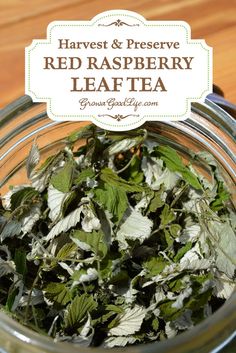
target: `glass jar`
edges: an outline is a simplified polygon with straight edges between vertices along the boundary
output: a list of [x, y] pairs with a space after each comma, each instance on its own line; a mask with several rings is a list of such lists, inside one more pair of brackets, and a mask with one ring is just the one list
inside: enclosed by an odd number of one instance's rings
[[[36, 138], [41, 152], [41, 161], [45, 160], [48, 156], [53, 154], [64, 146], [64, 137], [73, 131], [89, 123], [87, 122], [65, 122], [61, 123], [50, 120], [47, 116], [44, 104], [33, 104], [29, 96], [24, 96], [6, 107], [0, 114], [0, 193], [4, 194], [8, 191], [9, 185], [28, 183], [25, 166], [25, 162], [32, 144]], [[206, 99], [204, 104], [193, 104], [191, 115], [187, 120], [180, 122], [152, 122], [145, 124], [151, 135], [162, 143], [168, 144], [178, 150], [185, 159], [189, 159], [191, 154], [203, 150], [210, 152], [218, 162], [223, 176], [232, 194], [232, 202], [236, 209], [236, 146], [235, 142], [236, 126], [235, 120], [217, 105]], [[210, 317], [190, 330], [174, 338], [152, 344], [140, 345], [125, 348], [126, 352], [161, 353], [217, 353], [231, 341], [236, 334], [236, 293], [234, 293], [228, 301]], [[66, 351], [72, 353], [87, 351], [104, 352], [103, 348], [83, 348], [75, 347], [67, 343], [55, 343], [52, 339], [38, 334], [19, 324], [4, 314], [0, 312], [0, 353], [43, 353], [53, 352], [62, 353]], [[223, 351], [232, 353], [236, 348], [236, 344], [232, 343], [235, 348]], [[195, 166], [204, 172], [204, 164]], [[111, 349], [110, 352], [117, 351], [117, 349]]]

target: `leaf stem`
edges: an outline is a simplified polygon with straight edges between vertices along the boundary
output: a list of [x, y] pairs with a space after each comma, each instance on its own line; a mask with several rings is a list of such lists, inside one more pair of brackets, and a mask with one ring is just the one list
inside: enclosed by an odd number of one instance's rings
[[190, 185], [186, 184], [182, 187], [182, 189], [177, 195], [172, 202], [170, 206], [170, 208], [172, 208], [180, 198], [189, 186]]
[[42, 268], [41, 265], [38, 270], [37, 274], [32, 284], [28, 298], [27, 303], [25, 315], [25, 324], [26, 324], [28, 320], [29, 310], [30, 303], [32, 295], [34, 288], [36, 285], [39, 279], [39, 275]]
[[132, 157], [127, 164], [121, 169], [117, 171], [116, 170], [116, 174], [119, 174], [123, 172], [129, 167], [136, 155], [134, 153]]

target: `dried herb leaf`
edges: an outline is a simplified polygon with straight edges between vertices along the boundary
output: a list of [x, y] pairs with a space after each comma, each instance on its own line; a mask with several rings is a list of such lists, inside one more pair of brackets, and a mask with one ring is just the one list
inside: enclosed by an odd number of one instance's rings
[[52, 239], [61, 233], [67, 231], [73, 227], [80, 221], [80, 217], [83, 207], [84, 206], [80, 206], [80, 207], [76, 209], [69, 214], [64, 218], [57, 223], [51, 230], [45, 238], [45, 241], [48, 241]]
[[80, 326], [81, 322], [82, 321], [88, 316], [86, 315], [96, 309], [97, 305], [97, 304], [92, 297], [86, 294], [82, 294], [81, 296], [78, 296], [74, 298], [72, 302], [67, 308], [67, 312], [65, 316], [65, 327], [68, 328], [75, 328]]
[[146, 309], [142, 307], [140, 307], [136, 305], [133, 309], [127, 309], [125, 313], [119, 314], [117, 316], [111, 325], [113, 327], [109, 330], [109, 334], [113, 336], [128, 336], [128, 335], [136, 333], [140, 328], [142, 324], [142, 322], [146, 314]]
[[94, 190], [95, 198], [96, 202], [100, 205], [102, 206], [110, 212], [113, 216], [115, 222], [119, 222], [122, 218], [129, 204], [128, 202], [128, 198], [126, 192], [123, 188], [111, 186], [110, 184], [106, 183], [99, 186], [99, 187]]
[[184, 179], [187, 182], [193, 187], [197, 189], [202, 189], [202, 187], [196, 176], [183, 164], [182, 160], [174, 149], [168, 146], [160, 146], [156, 148], [157, 153], [161, 156], [160, 157], [165, 163], [168, 169], [173, 172], [177, 172], [181, 174]]
[[37, 142], [34, 142], [31, 148], [26, 164], [27, 174], [28, 178], [30, 178], [34, 169], [38, 164], [40, 160], [40, 154], [38, 146], [36, 143]]
[[65, 193], [69, 192], [72, 184], [73, 174], [74, 168], [74, 164], [72, 161], [68, 161], [58, 173], [57, 173], [52, 176], [50, 181], [53, 186], [53, 187], [62, 192]]
[[100, 257], [101, 259], [105, 257], [108, 249], [106, 244], [104, 241], [104, 236], [102, 232], [103, 231], [94, 231], [91, 233], [84, 232], [84, 231], [77, 230], [72, 233], [71, 238], [76, 244], [78, 246], [83, 250], [88, 251], [92, 251], [95, 255]]
[[207, 161], [206, 169], [212, 180], [207, 179], [190, 166], [184, 164], [181, 157], [173, 148], [159, 144], [144, 130], [133, 130], [121, 133], [105, 131], [90, 125], [70, 135], [65, 148], [49, 158], [36, 169], [39, 159], [38, 145], [33, 144], [27, 163], [27, 172], [32, 185], [12, 186], [6, 195], [1, 196], [0, 212], [0, 311], [4, 310], [20, 322], [40, 333], [49, 335], [57, 342], [66, 342], [78, 346], [123, 347], [127, 345], [157, 341], [170, 338], [192, 327], [207, 317], [226, 300], [230, 297], [235, 289], [236, 261], [236, 217], [230, 201], [230, 196], [215, 160], [205, 152], [191, 156], [193, 163]]
[[101, 174], [100, 176], [101, 180], [110, 185], [111, 186], [117, 187], [127, 192], [140, 192], [144, 191], [144, 188], [141, 186], [137, 185], [137, 184], [132, 182], [128, 182], [117, 175], [112, 169], [108, 168], [105, 168], [101, 170]]
[[45, 295], [47, 299], [61, 305], [66, 305], [70, 300], [71, 302], [71, 295], [69, 290], [64, 283], [56, 283], [52, 282], [48, 284], [44, 290], [45, 290]]

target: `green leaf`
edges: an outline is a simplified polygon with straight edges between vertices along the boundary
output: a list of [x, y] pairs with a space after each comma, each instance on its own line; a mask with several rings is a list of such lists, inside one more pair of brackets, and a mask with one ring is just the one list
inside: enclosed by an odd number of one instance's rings
[[130, 281], [130, 277], [127, 271], [125, 270], [120, 270], [117, 274], [113, 275], [110, 280], [110, 284], [118, 285], [122, 287], [123, 286], [128, 285], [129, 281]]
[[164, 204], [164, 202], [161, 197], [162, 197], [163, 193], [163, 188], [159, 189], [161, 190], [155, 191], [154, 190], [154, 194], [152, 198], [148, 207], [148, 213], [152, 212], [156, 212], [157, 209], [162, 207]]
[[159, 327], [159, 320], [156, 318], [155, 317], [152, 321], [152, 327], [154, 331], [157, 331]]
[[121, 188], [117, 187], [113, 187], [109, 184], [105, 183], [94, 190], [95, 201], [99, 204], [101, 205], [113, 215], [114, 219], [115, 222], [119, 222], [122, 218], [128, 206], [129, 205], [128, 200], [126, 193], [126, 191]]
[[110, 145], [105, 152], [107, 152], [109, 156], [120, 153], [120, 152], [124, 152], [138, 145], [143, 142], [145, 138], [145, 133], [143, 136], [141, 135], [131, 138], [125, 138], [119, 141], [117, 141]]
[[211, 298], [212, 294], [212, 288], [210, 288], [210, 289], [202, 293], [198, 294], [193, 297], [190, 297], [186, 304], [185, 303], [185, 307], [190, 309], [194, 311], [197, 309], [198, 310], [204, 306]]
[[45, 290], [45, 294], [46, 298], [53, 302], [54, 302], [61, 305], [66, 305], [71, 299], [70, 291], [69, 290], [64, 283], [58, 283], [52, 282], [48, 284], [44, 290]]
[[165, 163], [167, 168], [171, 171], [180, 173], [185, 181], [189, 183], [193, 188], [198, 189], [202, 189], [202, 187], [195, 174], [194, 174], [185, 166], [180, 157], [174, 149], [168, 146], [159, 146], [154, 149]]
[[[47, 171], [48, 169], [52, 169], [50, 168], [56, 165], [58, 161], [62, 159], [62, 155], [60, 151], [59, 153], [58, 153], [54, 155], [49, 156], [39, 167], [37, 170], [38, 171], [42, 172], [42, 173]], [[61, 158], [58, 158], [59, 157]]]
[[54, 188], [64, 193], [69, 192], [72, 184], [73, 174], [74, 166], [74, 162], [72, 161], [68, 161], [63, 167], [63, 168], [58, 171], [60, 172], [58, 172], [52, 176], [50, 181]]
[[171, 224], [169, 228], [170, 234], [175, 238], [179, 235], [182, 228], [179, 224]]
[[104, 235], [102, 231], [94, 231], [90, 233], [82, 231], [83, 230], [77, 230], [72, 233], [71, 238], [80, 248], [86, 251], [92, 251], [95, 255], [101, 257], [99, 258], [103, 258], [106, 256], [108, 248], [104, 240]]
[[95, 132], [96, 128], [96, 126], [92, 124], [89, 124], [77, 131], [75, 131], [68, 136], [67, 139], [69, 143], [73, 143], [80, 139], [84, 138], [88, 138], [93, 136]]
[[83, 275], [87, 273], [86, 269], [84, 268], [80, 268], [79, 270], [75, 270], [72, 275], [71, 277], [74, 281], [78, 281], [80, 279], [81, 275]]
[[111, 186], [113, 186], [121, 189], [127, 192], [141, 192], [145, 190], [143, 187], [133, 182], [129, 182], [122, 178], [117, 175], [112, 169], [108, 168], [105, 168], [101, 170], [100, 179]]
[[71, 242], [72, 243], [66, 243], [58, 252], [56, 256], [56, 259], [59, 261], [64, 261], [69, 258], [70, 258], [71, 254], [73, 254], [77, 249], [77, 247], [75, 243]]
[[168, 264], [163, 258], [159, 257], [152, 257], [152, 258], [147, 261], [146, 260], [143, 264], [143, 266], [148, 272], [148, 277], [152, 277], [157, 275], [161, 273], [164, 269], [167, 264]]
[[142, 171], [141, 170], [141, 159], [137, 156], [135, 155], [132, 160], [128, 170], [129, 174], [130, 174], [128, 182], [134, 182], [135, 184], [139, 184], [143, 181], [144, 177], [144, 175]]
[[56, 154], [47, 158], [38, 169], [33, 171], [30, 177], [32, 182], [32, 186], [37, 190], [40, 192], [44, 191], [44, 190], [48, 184], [49, 179], [52, 173], [54, 168], [58, 166], [59, 163], [63, 160], [64, 156], [63, 152], [61, 151]]
[[100, 265], [100, 275], [102, 279], [106, 279], [106, 280], [110, 278], [112, 274], [112, 268], [113, 268], [112, 264], [113, 262], [111, 258], [107, 258], [109, 257], [107, 255], [103, 260]]
[[136, 155], [135, 154], [132, 158], [129, 168], [123, 174], [123, 175], [126, 180], [126, 177], [128, 181], [132, 183], [139, 184], [143, 181], [144, 175], [142, 171], [141, 170], [141, 159]]
[[211, 202], [210, 206], [213, 211], [217, 211], [221, 210], [224, 206], [224, 202], [228, 200], [229, 200], [230, 195], [228, 191], [224, 188], [224, 185], [222, 181], [219, 181], [218, 184], [217, 190], [217, 194], [214, 201], [212, 202]]
[[164, 227], [170, 223], [175, 220], [176, 217], [173, 211], [170, 209], [168, 204], [165, 204], [164, 209], [163, 209], [160, 217], [161, 219], [161, 226]]
[[12, 310], [12, 308], [16, 297], [19, 291], [19, 289], [14, 287], [12, 288], [10, 287], [8, 294], [8, 295], [5, 307], [6, 307], [6, 311], [7, 309], [10, 313]]
[[82, 170], [78, 176], [75, 181], [76, 184], [79, 185], [87, 180], [87, 178], [91, 178], [90, 179], [94, 178], [95, 174], [94, 170], [91, 168], [87, 168], [89, 169]]
[[168, 247], [172, 246], [173, 244], [174, 240], [171, 235], [169, 231], [166, 229], [164, 229], [164, 233], [166, 242]]
[[[214, 278], [213, 274], [209, 272], [205, 274], [199, 275], [194, 274], [190, 275], [190, 277], [192, 284], [193, 293], [196, 293], [200, 291], [198, 290], [202, 290], [204, 282], [211, 280]], [[214, 287], [215, 286], [215, 282], [213, 280], [212, 282], [212, 286], [210, 287]]]
[[24, 278], [27, 272], [26, 257], [26, 251], [20, 248], [21, 249], [16, 249], [15, 252], [14, 260], [16, 268], [16, 272], [20, 274], [21, 274]]
[[34, 188], [30, 187], [26, 187], [22, 189], [17, 191], [11, 195], [11, 210], [13, 211], [19, 207], [25, 204], [32, 204], [33, 200], [39, 196], [39, 193]]
[[182, 312], [182, 310], [172, 306], [173, 302], [174, 301], [167, 301], [159, 305], [160, 313], [160, 317], [162, 317], [165, 321], [169, 321], [177, 319], [181, 314]]
[[72, 302], [67, 308], [67, 312], [65, 316], [65, 327], [68, 328], [75, 328], [80, 326], [81, 321], [82, 321], [87, 318], [87, 314], [96, 309], [98, 304], [94, 301], [93, 297], [86, 294], [82, 294], [81, 296], [78, 296], [74, 298]]
[[115, 313], [123, 313], [124, 311], [125, 310], [121, 307], [116, 305], [110, 304], [106, 306], [105, 310], [107, 311], [111, 311]]
[[182, 274], [176, 278], [173, 278], [175, 279], [169, 281], [168, 285], [172, 292], [176, 292], [178, 293], [182, 290], [186, 288], [186, 284], [182, 279], [183, 274]]
[[174, 260], [176, 263], [179, 262], [180, 259], [191, 249], [193, 244], [191, 243], [193, 242], [189, 242], [187, 243], [182, 247], [180, 248], [174, 258]]
[[112, 141], [120, 141], [127, 138], [136, 137], [142, 135], [145, 139], [147, 136], [147, 130], [145, 129], [133, 129], [135, 130], [123, 131], [117, 131], [119, 132], [113, 131], [106, 131], [106, 136]]

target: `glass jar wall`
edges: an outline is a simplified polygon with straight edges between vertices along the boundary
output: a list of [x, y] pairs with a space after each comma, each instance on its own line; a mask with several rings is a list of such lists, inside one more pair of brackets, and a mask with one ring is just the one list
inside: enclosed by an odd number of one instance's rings
[[[60, 149], [64, 146], [64, 138], [71, 132], [89, 123], [87, 122], [67, 122], [61, 123], [52, 121], [47, 117], [44, 104], [33, 104], [29, 96], [25, 96], [6, 107], [0, 114], [0, 194], [4, 194], [8, 191], [9, 185], [16, 185], [28, 182], [25, 167], [25, 162], [32, 144], [36, 137], [40, 149], [42, 161]], [[232, 194], [232, 203], [236, 208], [236, 146], [235, 142], [236, 126], [235, 120], [213, 103], [207, 100], [204, 104], [193, 104], [191, 115], [187, 120], [180, 122], [149, 122], [144, 127], [149, 130], [151, 137], [162, 143], [168, 144], [178, 150], [187, 161], [192, 154], [204, 150], [210, 152], [218, 162], [222, 174]], [[213, 315], [189, 331], [171, 339], [151, 344], [132, 346], [134, 347], [124, 349], [128, 352], [159, 353], [203, 353], [216, 352], [234, 337], [236, 328], [236, 293], [234, 293], [228, 301]], [[15, 353], [71, 352], [84, 352], [85, 348], [80, 348], [64, 343], [54, 343], [52, 339], [37, 334], [19, 324], [0, 311], [0, 352]], [[205, 174], [207, 169], [203, 164], [196, 163], [196, 167]], [[105, 351], [101, 348], [91, 349], [86, 348], [86, 351]]]

